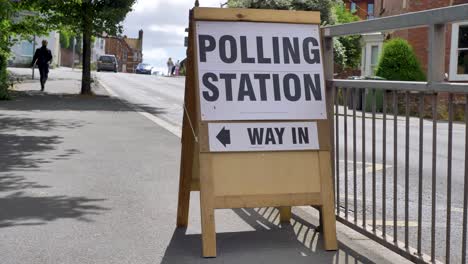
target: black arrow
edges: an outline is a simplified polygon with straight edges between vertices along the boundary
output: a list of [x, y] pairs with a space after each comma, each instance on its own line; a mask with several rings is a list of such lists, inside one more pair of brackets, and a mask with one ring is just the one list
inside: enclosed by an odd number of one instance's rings
[[231, 131], [224, 128], [226, 127], [223, 127], [223, 128], [218, 134], [216, 137], [224, 146], [225, 148], [227, 144], [231, 144], [230, 132]]

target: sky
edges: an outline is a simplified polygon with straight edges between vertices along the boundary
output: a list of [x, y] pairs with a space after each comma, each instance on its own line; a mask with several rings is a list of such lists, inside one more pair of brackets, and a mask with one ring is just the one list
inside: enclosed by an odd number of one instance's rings
[[[186, 50], [184, 46], [184, 38], [186, 35], [185, 28], [188, 27], [188, 17], [189, 9], [193, 7], [195, 0], [138, 0], [133, 7], [133, 11], [128, 14], [124, 22], [124, 34], [131, 38], [137, 38], [139, 29], [143, 29], [144, 33], [143, 40], [143, 61], [152, 65], [157, 70], [166, 72], [166, 61], [170, 56], [175, 61], [185, 59]], [[219, 7], [222, 2], [226, 2], [226, 0], [199, 0], [201, 7]]]

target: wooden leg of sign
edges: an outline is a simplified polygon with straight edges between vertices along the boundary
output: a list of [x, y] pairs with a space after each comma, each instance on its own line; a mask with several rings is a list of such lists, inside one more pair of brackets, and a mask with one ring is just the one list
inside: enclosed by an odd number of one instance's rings
[[282, 206], [277, 209], [279, 209], [280, 217], [280, 222], [283, 223], [289, 223], [291, 219], [292, 215], [292, 207], [290, 206]]
[[323, 232], [322, 232], [324, 239], [324, 246], [325, 250], [337, 250], [338, 246], [336, 234], [336, 220], [334, 210], [334, 199], [332, 181], [331, 167], [330, 158], [329, 152], [321, 151], [319, 153], [320, 166], [320, 170], [322, 175], [322, 198], [321, 219]]
[[178, 199], [177, 222], [177, 227], [187, 227], [188, 225], [189, 210], [190, 200], [190, 196], [192, 176], [193, 150], [194, 144], [189, 126], [185, 117], [184, 116], [184, 121], [182, 137], [182, 145], [181, 156], [180, 171], [179, 188]]
[[322, 206], [316, 206], [314, 207], [318, 210], [319, 214], [319, 226], [317, 227], [317, 231], [320, 232], [324, 231], [323, 230], [323, 215]]
[[200, 197], [201, 217], [201, 221], [203, 252], [203, 257], [216, 257], [216, 237], [214, 209], [214, 197], [213, 192], [214, 188], [213, 183], [213, 176], [211, 170], [211, 159], [210, 154], [206, 154], [200, 153], [199, 160], [200, 158]]
[[189, 35], [189, 43], [187, 53], [187, 63], [186, 67], [187, 71], [187, 76], [185, 82], [185, 90], [183, 114], [182, 139], [181, 142], [182, 144], [179, 187], [178, 208], [177, 217], [177, 227], [187, 227], [188, 223], [190, 198], [190, 194], [193, 175], [192, 176], [194, 160], [195, 136], [191, 125], [197, 123], [195, 107], [195, 89], [192, 87], [195, 82], [194, 77], [195, 73], [193, 65], [194, 51], [193, 11], [190, 11], [189, 20], [189, 26], [190, 30]]
[[178, 206], [177, 213], [177, 227], [180, 228], [187, 227], [188, 225], [189, 210], [190, 202], [190, 189], [191, 179], [185, 175], [186, 176], [181, 175], [179, 182]]

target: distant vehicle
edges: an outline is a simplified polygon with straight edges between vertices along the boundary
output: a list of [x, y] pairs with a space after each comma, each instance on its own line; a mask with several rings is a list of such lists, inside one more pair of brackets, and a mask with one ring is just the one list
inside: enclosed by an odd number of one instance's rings
[[118, 68], [117, 58], [113, 55], [106, 55], [108, 54], [100, 56], [97, 62], [97, 70], [98, 72], [103, 71], [112, 71], [117, 72]]
[[135, 71], [136, 74], [147, 74], [151, 75], [153, 67], [151, 65], [143, 63], [139, 63], [136, 68]]

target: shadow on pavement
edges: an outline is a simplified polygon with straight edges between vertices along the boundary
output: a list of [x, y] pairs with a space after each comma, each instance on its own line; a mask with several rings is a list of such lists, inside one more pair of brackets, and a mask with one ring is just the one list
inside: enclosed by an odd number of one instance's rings
[[16, 170], [37, 169], [43, 164], [49, 163], [55, 160], [61, 160], [66, 159], [75, 154], [81, 153], [76, 149], [67, 149], [61, 154], [51, 159], [42, 158], [42, 153], [56, 149], [58, 145], [62, 143], [63, 138], [55, 135], [43, 135], [39, 136], [31, 135], [40, 132], [58, 129], [75, 129], [83, 126], [85, 122], [69, 120], [64, 121], [51, 119], [25, 117], [18, 114], [6, 115], [9, 111], [3, 111], [4, 114], [0, 114], [0, 124], [3, 124], [0, 128], [0, 191], [11, 190], [14, 185], [16, 189], [34, 185], [31, 183], [25, 185], [24, 177], [11, 174], [5, 176], [4, 173]]
[[293, 214], [292, 224], [279, 224], [279, 211], [273, 208], [262, 208], [258, 209], [234, 209], [234, 212], [257, 231], [226, 233], [217, 233], [217, 258], [206, 259], [201, 257], [201, 235], [185, 235], [185, 229], [176, 229], [164, 256], [162, 263], [166, 264], [183, 263], [267, 263], [271, 264], [298, 263], [374, 263], [343, 244], [339, 244], [339, 250], [335, 252], [327, 252], [322, 247], [322, 236], [315, 230], [316, 226]]
[[[41, 184], [33, 178], [36, 173], [41, 170], [42, 166], [56, 161], [69, 159], [74, 155], [81, 153], [79, 149], [72, 148], [61, 150], [59, 146], [63, 143], [64, 139], [60, 134], [60, 130], [67, 129], [74, 130], [86, 125], [85, 121], [76, 120], [41, 118], [33, 118], [30, 111], [37, 110], [57, 109], [58, 110], [79, 108], [78, 98], [63, 99], [62, 95], [55, 95], [33, 96], [22, 93], [11, 101], [1, 102], [0, 107], [0, 228], [30, 225], [42, 225], [54, 220], [72, 218], [81, 221], [92, 221], [88, 216], [96, 215], [108, 209], [99, 205], [105, 199], [93, 199], [80, 196], [52, 195], [47, 193], [49, 186]], [[48, 152], [59, 153], [50, 156]], [[101, 105], [101, 109], [106, 109], [106, 105]]]
[[84, 124], [84, 122], [76, 121], [70, 121], [62, 122], [56, 119], [46, 119], [30, 118], [22, 116], [14, 115], [8, 115], [0, 114], [0, 122], [1, 126], [0, 128], [0, 132], [7, 132], [10, 130], [26, 130], [43, 131], [47, 131], [56, 128], [65, 128], [72, 129], [82, 127]]
[[24, 176], [22, 176], [12, 174], [0, 174], [0, 192], [4, 192], [15, 191], [25, 189], [41, 189], [50, 188], [50, 186], [42, 185], [38, 183], [31, 181], [27, 180]]
[[0, 198], [0, 228], [24, 225], [41, 225], [47, 222], [65, 218], [74, 218], [81, 221], [91, 222], [87, 215], [96, 215], [100, 212], [108, 209], [94, 204], [105, 200], [103, 199], [90, 199], [83, 197], [55, 196], [34, 196], [26, 195], [22, 192], [17, 192]]
[[104, 95], [85, 96], [81, 95], [65, 93], [52, 93], [36, 91], [12, 91], [13, 100], [0, 103], [0, 110], [13, 111], [33, 111], [37, 110], [44, 111], [106, 111], [115, 112], [128, 111], [133, 112], [132, 106], [140, 108], [154, 115], [166, 113], [166, 112], [163, 108], [153, 107], [147, 105], [133, 104], [127, 101], [123, 101], [117, 98]]
[[40, 155], [34, 155], [37, 154], [55, 149], [54, 146], [61, 143], [62, 138], [57, 136], [26, 136], [11, 134], [0, 134], [0, 172], [7, 172], [16, 169], [37, 169], [41, 164], [50, 163], [51, 161], [46, 159], [40, 158]]

